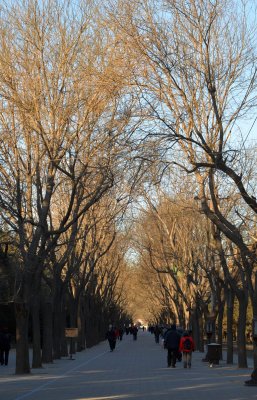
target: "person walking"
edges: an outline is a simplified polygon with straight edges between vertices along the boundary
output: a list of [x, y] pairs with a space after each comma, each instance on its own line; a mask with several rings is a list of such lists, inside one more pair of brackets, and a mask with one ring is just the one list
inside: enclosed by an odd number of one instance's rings
[[176, 366], [176, 362], [179, 349], [180, 341], [181, 337], [177, 331], [176, 330], [176, 325], [172, 324], [170, 328], [166, 332], [164, 336], [164, 346], [167, 350], [167, 366], [170, 367], [175, 368]]
[[119, 340], [122, 341], [124, 332], [123, 328], [121, 328], [123, 327], [119, 328]]
[[132, 329], [133, 340], [136, 341], [137, 339], [138, 329], [136, 325], [134, 325]]
[[156, 341], [157, 345], [159, 343], [159, 339], [161, 332], [161, 330], [159, 326], [157, 324], [154, 328], [155, 343]]
[[11, 337], [9, 333], [7, 328], [5, 327], [6, 328], [2, 328], [0, 332], [0, 361], [1, 365], [3, 365], [7, 366], [8, 364], [9, 357], [9, 353], [11, 346]]
[[116, 333], [114, 328], [110, 323], [108, 331], [106, 333], [106, 339], [108, 340], [110, 348], [110, 351], [113, 352], [114, 348], [115, 350], [116, 344], [116, 338], [117, 340]]
[[179, 349], [182, 353], [182, 356], [184, 368], [191, 368], [192, 354], [195, 348], [195, 345], [192, 337], [190, 336], [188, 331], [185, 331], [180, 341]]

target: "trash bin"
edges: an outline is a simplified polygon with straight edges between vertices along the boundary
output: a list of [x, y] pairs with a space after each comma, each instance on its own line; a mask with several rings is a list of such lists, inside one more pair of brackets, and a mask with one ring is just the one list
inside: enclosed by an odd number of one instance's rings
[[220, 349], [221, 345], [217, 343], [211, 343], [209, 344], [208, 345], [208, 353], [207, 358], [208, 356], [209, 365], [212, 367], [213, 364], [219, 364], [220, 356]]

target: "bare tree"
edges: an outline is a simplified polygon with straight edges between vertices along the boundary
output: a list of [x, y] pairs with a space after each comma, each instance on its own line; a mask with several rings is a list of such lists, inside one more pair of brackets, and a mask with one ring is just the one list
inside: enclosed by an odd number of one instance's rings
[[123, 89], [128, 76], [124, 74], [122, 55], [115, 46], [115, 37], [111, 34], [107, 44], [108, 29], [102, 24], [94, 2], [71, 3], [62, 1], [42, 3], [36, 0], [16, 2], [12, 7], [3, 6], [1, 11], [0, 48], [1, 135], [0, 152], [1, 161], [0, 174], [1, 185], [0, 192], [1, 217], [9, 227], [20, 253], [20, 267], [17, 271], [15, 302], [17, 329], [17, 350], [16, 373], [26, 373], [30, 371], [28, 352], [28, 318], [32, 298], [34, 306], [38, 303], [42, 273], [50, 253], [58, 243], [59, 238], [115, 184], [115, 172], [118, 168], [119, 155], [132, 128], [131, 115], [128, 111], [133, 104], [133, 98], [126, 91], [126, 103]]
[[[245, 151], [245, 147], [250, 128], [245, 137], [241, 137], [239, 127], [248, 115], [249, 120], [256, 110], [256, 75], [255, 24], [246, 16], [251, 6], [255, 6], [253, 2], [236, 2], [232, 0], [210, 2], [205, 0], [173, 1], [168, 0], [163, 2], [149, 1], [143, 3], [137, 1], [123, 4], [118, 17], [112, 15], [112, 19], [123, 34], [125, 44], [138, 61], [138, 72], [134, 83], [141, 88], [142, 99], [156, 124], [153, 130], [150, 122], [144, 140], [151, 148], [154, 141], [159, 150], [157, 156], [161, 154], [160, 165], [176, 165], [195, 177], [198, 183], [198, 197], [203, 211], [207, 216], [226, 237], [237, 246], [240, 252], [245, 275], [249, 285], [249, 291], [255, 317], [257, 308], [257, 294], [252, 273], [256, 260], [256, 241], [246, 239], [240, 226], [240, 222], [230, 216], [236, 214], [237, 201], [234, 205], [234, 213], [225, 214], [220, 206], [222, 198], [226, 197], [227, 186], [234, 187], [244, 203], [244, 208], [249, 210], [253, 218], [257, 210], [257, 205], [254, 190], [253, 162]], [[192, 196], [197, 196], [193, 191]]]
[[[210, 296], [213, 277], [211, 273], [211, 265], [208, 255], [212, 250], [207, 246], [206, 225], [205, 219], [196, 212], [194, 201], [190, 203], [186, 196], [174, 197], [162, 196], [155, 198], [155, 205], [146, 194], [145, 197], [147, 205], [137, 223], [131, 244], [135, 246], [140, 255], [139, 262], [145, 272], [145, 279], [149, 273], [154, 274], [156, 279], [159, 283], [159, 292], [157, 296], [167, 310], [171, 310], [170, 316], [186, 328], [199, 320], [196, 314], [196, 305], [204, 311], [204, 307], [199, 306], [206, 303], [205, 307], [208, 311], [208, 303]], [[213, 297], [215, 297], [216, 288], [212, 288]], [[195, 331], [200, 332], [199, 326]], [[155, 311], [159, 312], [157, 306]]]

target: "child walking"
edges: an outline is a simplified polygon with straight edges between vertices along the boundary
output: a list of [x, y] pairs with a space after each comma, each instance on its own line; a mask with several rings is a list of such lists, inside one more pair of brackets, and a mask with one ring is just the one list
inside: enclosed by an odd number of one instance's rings
[[188, 331], [185, 331], [182, 337], [181, 337], [179, 349], [182, 352], [183, 356], [183, 362], [184, 368], [191, 368], [192, 354], [195, 348], [194, 342], [192, 337], [190, 336]]

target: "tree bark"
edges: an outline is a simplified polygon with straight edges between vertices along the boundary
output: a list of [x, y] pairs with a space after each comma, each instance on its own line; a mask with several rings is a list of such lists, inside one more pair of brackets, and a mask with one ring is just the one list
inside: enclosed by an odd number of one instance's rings
[[[61, 357], [67, 357], [68, 355], [68, 344], [67, 339], [65, 336], [65, 329], [67, 325], [66, 322], [66, 317], [67, 317], [64, 305], [63, 303], [61, 310], [61, 313], [60, 318], [61, 316], [60, 334], [60, 341], [61, 353]], [[72, 340], [72, 344], [74, 341], [75, 340]]]
[[43, 329], [43, 335], [42, 356], [42, 362], [45, 363], [52, 363], [53, 361], [53, 319], [52, 302], [50, 301], [44, 301], [42, 305], [42, 309]]
[[192, 313], [192, 328], [193, 336], [195, 344], [195, 349], [201, 351], [199, 352], [204, 352], [204, 348], [203, 329], [203, 321], [201, 313], [199, 309], [197, 308], [195, 308]]
[[246, 346], [245, 329], [246, 325], [247, 313], [248, 298], [246, 294], [244, 293], [240, 293], [242, 294], [238, 297], [239, 305], [239, 313], [237, 325], [237, 339], [238, 361], [238, 367], [241, 368], [247, 368], [247, 361]]
[[203, 322], [203, 318], [202, 314], [199, 309], [197, 315], [198, 315], [197, 322], [196, 322], [199, 328], [199, 350], [200, 352], [204, 352], [204, 335]]
[[[257, 370], [257, 334], [256, 327], [257, 315], [257, 272], [255, 272], [254, 275], [254, 279], [255, 280], [251, 281], [255, 283], [251, 286], [250, 294], [250, 298], [253, 311], [252, 331], [253, 343], [253, 353], [254, 369]], [[256, 381], [257, 379], [257, 371], [256, 373]]]
[[233, 364], [233, 323], [234, 303], [235, 295], [232, 289], [228, 288], [226, 293], [227, 301], [227, 364]]
[[[253, 353], [254, 369], [251, 375], [251, 379], [250, 380], [245, 382], [247, 384], [257, 386], [257, 339], [254, 335], [254, 324], [252, 328], [253, 340]], [[254, 289], [252, 294], [251, 299], [253, 310], [253, 324], [255, 323], [254, 321], [257, 321], [257, 272], [255, 272], [255, 280]]]
[[218, 342], [220, 345], [220, 359], [223, 360], [223, 328], [222, 330], [223, 326], [224, 308], [224, 302], [220, 302], [220, 304], [218, 316], [218, 333], [217, 331], [218, 338]]
[[39, 292], [38, 294], [34, 293], [33, 299], [31, 307], [32, 320], [33, 334], [33, 351], [32, 364], [32, 368], [42, 368], [42, 363], [41, 344], [40, 313], [40, 301]]
[[81, 351], [85, 349], [86, 348], [85, 335], [85, 318], [84, 299], [81, 297], [80, 296], [78, 311], [77, 325], [78, 327], [78, 334], [77, 351]]
[[28, 334], [29, 307], [27, 303], [23, 302], [15, 303], [16, 328], [16, 365], [15, 374], [23, 374], [30, 373], [29, 353]]
[[56, 293], [56, 298], [54, 302], [53, 309], [53, 358], [56, 359], [60, 359], [61, 357], [61, 342], [60, 344], [61, 338], [61, 309], [60, 300], [57, 299], [58, 295]]

